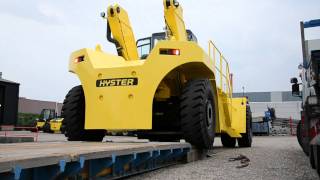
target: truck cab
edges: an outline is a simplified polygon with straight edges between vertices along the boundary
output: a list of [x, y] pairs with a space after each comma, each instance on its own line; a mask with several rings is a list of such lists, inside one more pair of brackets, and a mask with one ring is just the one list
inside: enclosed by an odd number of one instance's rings
[[[141, 38], [143, 39], [138, 39], [136, 43], [139, 57], [140, 57], [140, 59], [144, 60], [146, 59], [153, 48], [157, 43], [158, 41], [162, 40], [166, 40], [167, 38], [166, 32], [160, 32], [158, 33], [153, 33], [151, 37]], [[186, 30], [187, 34], [188, 41], [193, 41], [197, 43], [197, 38], [191, 30]]]
[[302, 98], [302, 103], [301, 120], [297, 126], [297, 135], [298, 141], [306, 155], [308, 155], [310, 159], [311, 166], [317, 169], [319, 175], [320, 173], [320, 164], [314, 162], [320, 162], [320, 39], [316, 39], [308, 40], [305, 39], [305, 29], [307, 28], [320, 27], [320, 19], [300, 23], [301, 29], [302, 49], [303, 59], [303, 63], [299, 65], [301, 83], [299, 83], [297, 78], [291, 78], [292, 88], [292, 96], [298, 96]]

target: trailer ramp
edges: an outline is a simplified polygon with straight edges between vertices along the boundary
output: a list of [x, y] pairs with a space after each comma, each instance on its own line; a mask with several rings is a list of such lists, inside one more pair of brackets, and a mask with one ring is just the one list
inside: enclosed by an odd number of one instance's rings
[[37, 143], [28, 143], [0, 144], [0, 179], [89, 179], [97, 179], [101, 178], [114, 179], [148, 171], [185, 161], [189, 152], [191, 151], [191, 145], [187, 143], [145, 142], [117, 143], [109, 142], [105, 143], [77, 142], [39, 142]]

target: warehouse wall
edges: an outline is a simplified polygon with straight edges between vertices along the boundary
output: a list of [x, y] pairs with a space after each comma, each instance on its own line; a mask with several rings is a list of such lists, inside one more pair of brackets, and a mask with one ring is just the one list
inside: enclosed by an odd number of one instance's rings
[[253, 117], [259, 117], [264, 116], [264, 112], [267, 111], [267, 107], [274, 108], [275, 108], [276, 116], [279, 118], [290, 118], [290, 117], [294, 119], [299, 120], [301, 119], [300, 115], [301, 107], [301, 98], [299, 97], [294, 97], [290, 91], [276, 91], [272, 92], [256, 92], [234, 93], [233, 96], [236, 97], [242, 97], [243, 95], [248, 97], [251, 107]]
[[253, 92], [237, 93], [233, 93], [233, 97], [241, 97], [246, 96], [248, 97], [250, 102], [278, 102], [297, 101], [301, 101], [301, 98], [292, 96], [292, 92], [290, 91], [276, 91], [272, 92]]
[[250, 104], [252, 112], [252, 116], [255, 117], [257, 117], [264, 116], [264, 112], [268, 110], [267, 109], [268, 107], [276, 109], [275, 110], [276, 116], [279, 118], [289, 118], [291, 117], [292, 119], [299, 120], [301, 119], [300, 115], [301, 107], [301, 101], [290, 101], [286, 102], [251, 102]]
[[[18, 109], [19, 113], [25, 113], [40, 114], [41, 110], [44, 109], [56, 109], [56, 102], [46, 101], [34, 100], [21, 97], [19, 99], [19, 104]], [[58, 117], [61, 113], [62, 103], [57, 103], [58, 115]]]

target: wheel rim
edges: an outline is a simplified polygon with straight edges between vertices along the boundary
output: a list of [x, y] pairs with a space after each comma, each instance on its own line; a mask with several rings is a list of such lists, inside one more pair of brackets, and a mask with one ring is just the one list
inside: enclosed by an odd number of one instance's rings
[[212, 105], [210, 101], [209, 100], [206, 104], [206, 111], [207, 119], [206, 117], [207, 125], [208, 128], [212, 126], [213, 118], [213, 109]]

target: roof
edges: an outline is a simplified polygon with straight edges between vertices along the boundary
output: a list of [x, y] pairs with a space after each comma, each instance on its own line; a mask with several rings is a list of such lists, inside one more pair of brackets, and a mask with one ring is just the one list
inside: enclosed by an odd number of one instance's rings
[[13, 84], [19, 84], [19, 83], [12, 81], [11, 81], [4, 79], [0, 78], [0, 82], [8, 83]]

